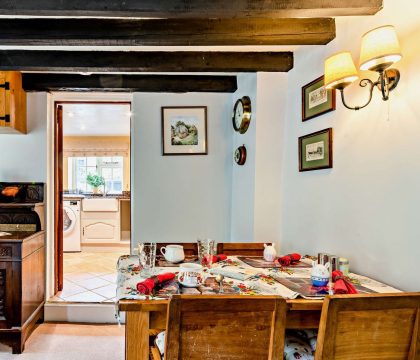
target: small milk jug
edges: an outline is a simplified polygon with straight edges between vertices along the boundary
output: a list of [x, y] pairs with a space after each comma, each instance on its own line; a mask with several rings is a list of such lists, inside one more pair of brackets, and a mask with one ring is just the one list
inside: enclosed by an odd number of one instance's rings
[[269, 244], [264, 244], [264, 251], [263, 256], [265, 261], [273, 262], [275, 259], [277, 254], [275, 249], [274, 244], [268, 245]]

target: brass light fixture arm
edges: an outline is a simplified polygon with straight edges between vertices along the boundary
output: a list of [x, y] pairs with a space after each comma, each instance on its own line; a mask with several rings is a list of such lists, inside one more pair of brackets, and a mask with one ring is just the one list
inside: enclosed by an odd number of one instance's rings
[[396, 88], [400, 79], [400, 72], [396, 69], [389, 69], [385, 70], [378, 70], [379, 76], [378, 81], [374, 82], [367, 78], [360, 81], [359, 86], [364, 87], [369, 86], [369, 97], [368, 102], [361, 106], [352, 107], [346, 104], [344, 97], [344, 88], [340, 88], [341, 96], [343, 104], [346, 108], [353, 110], [359, 110], [367, 106], [371, 101], [374, 87], [378, 88], [382, 95], [382, 99], [385, 101], [389, 100], [389, 93]]
[[373, 83], [371, 80], [366, 78], [367, 79], [362, 79], [359, 84], [359, 86], [364, 87], [368, 86], [369, 84], [369, 96], [368, 100], [364, 105], [352, 107], [347, 104], [344, 97], [344, 88], [340, 89], [341, 97], [343, 105], [347, 108], [351, 110], [359, 110], [367, 106], [368, 106], [372, 99], [373, 89], [377, 84], [378, 86], [378, 82]]

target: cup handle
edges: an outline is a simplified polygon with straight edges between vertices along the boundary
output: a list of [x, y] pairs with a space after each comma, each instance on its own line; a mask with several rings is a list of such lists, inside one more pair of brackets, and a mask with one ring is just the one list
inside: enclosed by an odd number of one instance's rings
[[166, 252], [166, 247], [161, 247], [160, 250], [161, 253], [164, 257]]

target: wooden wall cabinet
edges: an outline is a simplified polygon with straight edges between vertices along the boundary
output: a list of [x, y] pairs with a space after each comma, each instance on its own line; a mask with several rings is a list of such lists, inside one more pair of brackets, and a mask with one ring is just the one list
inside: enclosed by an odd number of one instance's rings
[[12, 350], [14, 354], [18, 354], [23, 351], [25, 342], [35, 327], [36, 322], [43, 319], [45, 296], [45, 232], [41, 231], [21, 239], [19, 235], [8, 238], [0, 238], [0, 342], [12, 346]]
[[27, 116], [26, 93], [22, 87], [22, 77], [20, 72], [12, 71], [4, 71], [0, 73], [0, 134], [9, 133], [21, 133], [26, 134], [27, 130]]

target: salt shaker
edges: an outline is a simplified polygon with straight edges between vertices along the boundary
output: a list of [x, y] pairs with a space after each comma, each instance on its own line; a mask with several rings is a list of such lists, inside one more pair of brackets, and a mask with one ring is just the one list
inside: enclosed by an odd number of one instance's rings
[[339, 269], [343, 274], [344, 276], [348, 276], [349, 272], [349, 260], [345, 258], [341, 257], [339, 259]]

